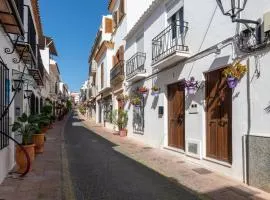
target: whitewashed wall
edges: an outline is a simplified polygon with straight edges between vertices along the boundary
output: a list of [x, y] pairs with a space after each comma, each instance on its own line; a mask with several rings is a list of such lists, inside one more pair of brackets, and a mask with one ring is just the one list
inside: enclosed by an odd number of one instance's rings
[[[185, 63], [179, 63], [173, 68], [141, 82], [138, 85], [144, 85], [151, 89], [153, 83], [153, 79], [156, 79], [156, 84], [162, 89], [157, 102], [154, 105], [154, 99], [150, 94], [147, 99], [145, 109], [145, 130], [143, 135], [133, 134], [132, 129], [132, 105], [129, 111], [129, 136], [134, 137], [156, 147], [167, 147], [167, 126], [167, 85], [193, 76], [200, 81], [204, 81], [204, 77], [203, 73], [215, 68], [221, 67], [231, 62], [231, 59], [235, 57], [235, 51], [233, 43], [228, 43], [226, 47], [222, 48], [220, 54], [211, 53], [196, 59], [191, 60]], [[215, 1], [211, 0], [206, 0], [200, 1], [194, 0], [184, 1], [184, 17], [185, 21], [189, 22], [189, 29], [187, 34], [186, 43], [190, 48], [191, 56], [221, 42], [237, 33], [237, 25], [232, 23], [230, 18], [222, 15]], [[266, 51], [254, 57], [250, 57], [250, 61], [244, 60], [243, 63], [249, 63], [250, 70], [251, 104], [251, 126], [250, 133], [258, 135], [264, 135], [270, 137], [270, 114], [264, 110], [270, 103], [270, 93], [268, 92], [270, 83], [269, 75], [270, 73], [269, 63], [270, 59], [270, 54]], [[192, 160], [213, 169], [235, 178], [239, 180], [243, 180], [244, 169], [242, 152], [243, 152], [242, 140], [244, 135], [248, 134], [248, 115], [247, 74], [233, 92], [233, 115], [232, 120], [233, 142], [232, 146], [233, 154], [233, 161], [232, 165], [227, 167], [202, 160]], [[152, 73], [151, 58], [152, 60], [152, 39], [167, 26], [167, 16], [164, 2], [151, 15], [138, 30], [137, 34], [127, 40], [125, 58], [129, 58], [136, 53], [135, 46], [136, 37], [144, 30], [144, 46], [147, 56], [145, 65], [148, 74]], [[201, 157], [206, 158], [205, 125], [204, 88], [197, 92], [196, 96], [192, 98], [186, 95], [186, 117], [185, 128], [186, 140], [195, 140], [201, 142], [202, 148]], [[265, 0], [258, 1], [254, 0], [249, 0], [243, 15], [246, 18], [256, 20], [263, 17], [263, 12], [270, 9], [270, 2]], [[189, 114], [188, 106], [192, 102], [198, 104], [198, 114]], [[158, 106], [164, 106], [164, 114], [163, 118], [158, 118]], [[260, 72], [260, 77], [256, 79], [256, 62], [257, 68]], [[137, 85], [127, 90], [129, 91], [133, 90]]]

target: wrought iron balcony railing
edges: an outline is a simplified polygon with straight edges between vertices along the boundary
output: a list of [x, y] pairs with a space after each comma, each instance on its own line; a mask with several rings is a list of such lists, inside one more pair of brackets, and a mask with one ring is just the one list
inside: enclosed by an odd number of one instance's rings
[[144, 66], [146, 58], [146, 53], [138, 52], [134, 55], [127, 61], [126, 66], [126, 74], [127, 78], [129, 78], [139, 73], [145, 72], [145, 68]]
[[120, 61], [111, 69], [110, 74], [110, 79], [111, 85], [114, 85], [124, 80], [125, 76], [124, 78], [124, 61]]
[[183, 21], [177, 21], [173, 23], [172, 23], [152, 40], [152, 63], [156, 63], [161, 60], [178, 51], [180, 52], [183, 51], [187, 52], [189, 50], [188, 46], [185, 45], [185, 40], [186, 34], [188, 30], [188, 23]]

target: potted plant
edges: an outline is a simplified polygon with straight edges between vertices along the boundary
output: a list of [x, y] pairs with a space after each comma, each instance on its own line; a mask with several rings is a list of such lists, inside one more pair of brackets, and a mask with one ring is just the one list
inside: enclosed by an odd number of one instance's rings
[[142, 86], [138, 88], [138, 92], [144, 96], [144, 99], [146, 97], [148, 92], [148, 88], [144, 86]]
[[187, 90], [188, 94], [193, 95], [191, 94], [195, 94], [196, 90], [196, 89], [198, 86], [198, 82], [197, 80], [196, 82], [194, 77], [191, 77], [190, 80], [185, 80], [185, 87]]
[[127, 129], [126, 129], [128, 121], [128, 113], [122, 109], [118, 109], [120, 110], [114, 110], [112, 113], [112, 120], [113, 124], [117, 126], [118, 128], [119, 133], [120, 137], [124, 137], [127, 136]]
[[138, 108], [139, 107], [141, 106], [141, 98], [137, 96], [133, 97], [131, 100], [131, 104]]
[[227, 83], [229, 87], [230, 88], [232, 89], [236, 87], [239, 81], [247, 71], [247, 67], [246, 65], [242, 65], [240, 62], [236, 62], [236, 63], [230, 66], [223, 70], [223, 74], [227, 79]]
[[129, 96], [127, 95], [121, 94], [116, 97], [117, 101], [124, 101], [125, 102], [129, 100]]
[[[29, 123], [29, 118], [24, 112], [20, 118], [19, 116], [17, 120], [12, 126], [12, 131], [17, 133], [22, 136], [22, 145], [28, 154], [30, 159], [30, 169], [31, 171], [31, 166], [34, 160], [35, 156], [35, 144], [33, 143], [32, 136], [34, 132], [35, 130], [36, 132], [37, 127], [31, 123]], [[18, 168], [17, 172], [20, 173], [24, 173], [27, 167], [27, 159], [24, 153], [20, 147], [18, 145], [16, 148], [16, 152], [15, 159], [18, 166]]]
[[160, 89], [160, 88], [155, 85], [155, 86], [152, 87], [152, 95], [154, 96], [158, 96]]
[[35, 145], [35, 153], [43, 153], [44, 150], [45, 136], [44, 128], [41, 127], [43, 127], [47, 124], [49, 124], [49, 120], [46, 116], [40, 115], [36, 115], [34, 116], [30, 116], [29, 119], [29, 123], [33, 124], [33, 127], [36, 127], [36, 131], [35, 129], [33, 136], [32, 134], [33, 142]]

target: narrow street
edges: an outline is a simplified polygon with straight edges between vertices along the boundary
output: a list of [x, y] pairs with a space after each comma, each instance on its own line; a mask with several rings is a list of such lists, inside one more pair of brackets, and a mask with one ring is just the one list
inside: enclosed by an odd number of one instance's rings
[[87, 129], [75, 113], [70, 118], [66, 125], [65, 132], [65, 143], [68, 158], [72, 184], [74, 191], [74, 195], [79, 200], [89, 199], [94, 200], [108, 199], [115, 200], [159, 200], [199, 199], [194, 194], [168, 180], [168, 179], [146, 167], [129, 158], [128, 158], [114, 150], [115, 145]]

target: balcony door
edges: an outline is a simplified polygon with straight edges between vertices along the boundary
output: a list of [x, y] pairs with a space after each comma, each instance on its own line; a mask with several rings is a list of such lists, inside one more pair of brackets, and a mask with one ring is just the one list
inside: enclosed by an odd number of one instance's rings
[[181, 44], [185, 44], [183, 43], [183, 39], [184, 25], [184, 11], [183, 6], [180, 10], [175, 13], [168, 19], [168, 23], [170, 24], [171, 28], [171, 34], [168, 36], [172, 38], [168, 41], [171, 41], [170, 44], [171, 47], [176, 47]]
[[227, 86], [226, 79], [222, 74], [223, 68], [206, 74], [206, 106], [207, 128], [207, 133], [206, 137], [207, 141], [207, 148], [206, 146], [207, 153], [207, 157], [226, 162], [231, 163], [232, 161], [232, 132], [231, 128], [232, 110], [232, 93], [231, 89]]
[[185, 90], [184, 85], [180, 83], [176, 83], [168, 86], [168, 138], [168, 146], [184, 150], [185, 148]]

